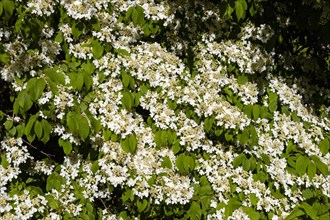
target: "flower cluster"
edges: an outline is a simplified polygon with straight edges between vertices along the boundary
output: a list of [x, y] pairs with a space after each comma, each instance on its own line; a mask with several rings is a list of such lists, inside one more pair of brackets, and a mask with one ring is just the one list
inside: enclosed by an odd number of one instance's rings
[[[105, 0], [8, 1], [18, 8], [11, 10], [17, 20], [13, 29], [10, 21], [0, 28], [0, 62], [1, 82], [8, 85], [12, 110], [0, 107], [0, 120], [5, 125], [0, 127], [0, 219], [67, 219], [71, 218], [94, 219], [140, 219], [149, 218], [234, 219], [282, 219], [288, 216], [325, 217], [329, 204], [330, 124], [329, 111], [329, 89], [311, 85], [303, 86], [303, 78], [287, 79], [277, 73], [289, 69], [277, 62], [276, 57], [286, 57], [268, 48], [276, 33], [269, 24], [233, 23], [214, 3], [198, 1], [167, 1], [141, 0], [137, 1]], [[316, 91], [322, 91], [320, 102], [313, 105], [307, 102], [315, 97]], [[321, 105], [322, 110], [312, 110]], [[240, 6], [244, 0], [234, 3]], [[240, 15], [236, 5], [236, 17]]]

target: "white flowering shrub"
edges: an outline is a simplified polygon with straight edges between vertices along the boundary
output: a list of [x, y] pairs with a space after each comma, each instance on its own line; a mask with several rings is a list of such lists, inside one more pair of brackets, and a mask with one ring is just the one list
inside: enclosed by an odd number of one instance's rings
[[[293, 74], [300, 71], [312, 74], [329, 72], [330, 56], [322, 55], [323, 63], [313, 58], [313, 52], [300, 48], [301, 39], [295, 40], [291, 50], [282, 50], [287, 43], [283, 38], [290, 19], [280, 14], [277, 20], [270, 20], [266, 12], [269, 2], [244, 0], [215, 2], [186, 0], [172, 1], [141, 0], [133, 1], [109, 0], [0, 0], [0, 7], [0, 157], [0, 219], [242, 219], [328, 219], [330, 203], [329, 149], [330, 135], [330, 92], [327, 81], [317, 84], [303, 74]], [[329, 19], [329, 7], [322, 1], [318, 1], [321, 19], [323, 26]], [[278, 2], [272, 6], [279, 11], [288, 9]], [[311, 3], [303, 1], [307, 8]]]

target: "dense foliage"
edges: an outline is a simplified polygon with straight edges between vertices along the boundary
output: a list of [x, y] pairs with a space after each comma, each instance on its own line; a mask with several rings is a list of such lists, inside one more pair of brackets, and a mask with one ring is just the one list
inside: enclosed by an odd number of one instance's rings
[[110, 0], [0, 0], [0, 7], [0, 219], [275, 219], [328, 219], [330, 206], [330, 152], [330, 91], [329, 87], [330, 57], [330, 4], [322, 0], [267, 1], [257, 0], [237, 0], [209, 1], [188, 0], [168, 1], [144, 0], [130, 1]]

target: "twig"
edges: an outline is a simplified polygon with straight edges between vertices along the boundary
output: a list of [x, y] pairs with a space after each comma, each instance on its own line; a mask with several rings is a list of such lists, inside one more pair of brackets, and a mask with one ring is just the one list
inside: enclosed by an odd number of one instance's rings
[[56, 155], [48, 154], [34, 146], [28, 142], [26, 140], [22, 139], [24, 143], [25, 143], [29, 146], [37, 150], [41, 153], [48, 157], [48, 158], [52, 159], [52, 157], [56, 157], [54, 156]]

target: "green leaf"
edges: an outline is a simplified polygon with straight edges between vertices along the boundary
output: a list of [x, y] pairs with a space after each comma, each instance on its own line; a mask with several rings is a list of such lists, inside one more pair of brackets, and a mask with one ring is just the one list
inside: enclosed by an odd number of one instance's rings
[[195, 166], [195, 162], [193, 158], [190, 156], [185, 156], [184, 159], [184, 168], [186, 171], [190, 171], [190, 172], [194, 170]]
[[145, 199], [143, 199], [142, 203], [139, 199], [137, 202], [137, 206], [139, 211], [140, 212], [144, 211], [147, 207], [148, 205], [148, 201]]
[[302, 191], [302, 194], [306, 200], [307, 199], [312, 198], [314, 195], [313, 191], [309, 189], [306, 189]]
[[314, 156], [311, 156], [312, 160], [314, 161], [317, 168], [324, 176], [325, 178], [328, 174], [328, 166], [321, 161], [316, 155], [312, 155]]
[[206, 132], [209, 132], [211, 129], [215, 120], [215, 116], [213, 116], [209, 118], [205, 118], [204, 123], [204, 128]]
[[86, 73], [90, 74], [94, 73], [95, 68], [96, 68], [92, 62], [88, 61], [83, 63], [82, 62], [81, 67], [84, 68], [82, 69], [86, 71]]
[[137, 142], [136, 137], [133, 133], [133, 135], [131, 135], [122, 140], [121, 141], [120, 143], [122, 148], [124, 152], [133, 154], [135, 151], [137, 146]]
[[34, 115], [30, 117], [28, 122], [25, 128], [24, 134], [27, 135], [29, 135], [31, 132], [33, 126], [37, 118], [37, 117], [38, 116]]
[[58, 209], [60, 205], [59, 206], [59, 201], [55, 200], [55, 198], [51, 195], [46, 195], [45, 198], [47, 199], [47, 203], [51, 209], [57, 210]]
[[3, 6], [1, 1], [0, 3], [0, 15], [1, 17], [3, 10]]
[[172, 147], [173, 153], [176, 154], [179, 152], [180, 152], [181, 148], [180, 144], [179, 143], [175, 143]]
[[226, 141], [231, 141], [233, 139], [233, 135], [229, 132], [231, 131], [227, 131], [225, 134], [225, 137]]
[[244, 112], [247, 116], [248, 118], [252, 119], [253, 106], [250, 104], [245, 106], [243, 112], [244, 110]]
[[39, 139], [41, 139], [43, 132], [42, 124], [38, 121], [36, 121], [34, 125], [34, 131], [36, 135], [38, 138]]
[[9, 21], [9, 20], [13, 14], [13, 13], [15, 9], [15, 5], [13, 1], [9, 0], [2, 0], [2, 4], [3, 10], [5, 13], [5, 17], [4, 15], [5, 21]]
[[239, 141], [241, 145], [245, 145], [248, 141], [250, 136], [249, 128], [245, 128], [242, 132], [243, 133], [239, 135]]
[[250, 161], [249, 159], [245, 159], [242, 164], [242, 166], [245, 171], [249, 171], [251, 166]]
[[52, 174], [48, 176], [47, 180], [46, 189], [47, 192], [51, 191], [52, 189], [56, 189], [57, 191], [61, 191], [62, 185], [63, 184], [66, 182], [64, 178], [57, 173], [55, 172], [52, 173]]
[[102, 55], [104, 51], [104, 48], [98, 40], [93, 40], [92, 43], [92, 53], [95, 59], [99, 59]]
[[23, 136], [25, 128], [24, 125], [20, 124], [21, 125], [16, 126], [17, 132], [17, 137], [19, 138]]
[[77, 72], [79, 73], [75, 74], [76, 76], [74, 80], [74, 81], [71, 82], [74, 88], [78, 90], [81, 90], [84, 84], [85, 78], [85, 74], [82, 72]]
[[236, 168], [243, 163], [244, 160], [246, 160], [246, 158], [244, 154], [242, 153], [240, 154], [235, 158], [234, 158], [233, 162], [233, 166]]
[[125, 72], [127, 71], [122, 70], [121, 74], [122, 78], [122, 82], [124, 87], [127, 88], [128, 88], [128, 87], [130, 83], [130, 76]]
[[329, 148], [330, 146], [328, 138], [323, 139], [320, 143], [319, 148], [320, 146], [320, 150], [323, 155], [325, 155], [329, 152]]
[[314, 210], [312, 206], [311, 206], [305, 202], [302, 202], [300, 206], [300, 207], [304, 209], [306, 214], [313, 219], [317, 219], [317, 214], [315, 210]]
[[136, 149], [137, 145], [137, 141], [136, 136], [135, 134], [131, 135], [129, 137], [129, 144], [131, 153], [134, 153]]
[[43, 92], [45, 88], [46, 84], [45, 80], [42, 78], [38, 79], [34, 78], [32, 78], [28, 81], [27, 88], [27, 93], [29, 94], [32, 99], [32, 100], [37, 101], [35, 100], [39, 99]]
[[213, 191], [210, 185], [205, 185], [203, 186], [202, 186], [199, 192], [199, 195], [209, 195], [209, 196], [213, 195]]
[[256, 206], [258, 204], [259, 198], [257, 197], [255, 193], [251, 193], [250, 196], [250, 200], [252, 204], [252, 205]]
[[7, 120], [4, 124], [5, 128], [7, 131], [12, 128], [13, 124], [13, 121], [11, 120]]
[[161, 133], [160, 134], [161, 146], [166, 146], [167, 144], [167, 132], [163, 130], [159, 132]]
[[1, 163], [1, 166], [6, 169], [6, 168], [10, 166], [10, 164], [7, 160], [5, 155], [1, 155], [1, 159], [0, 157], [1, 161], [0, 159]]
[[42, 121], [41, 119], [41, 123], [43, 130], [43, 136], [41, 140], [43, 143], [47, 143], [49, 141], [50, 137], [50, 135], [52, 128], [48, 121], [43, 119]]
[[67, 127], [68, 125], [69, 130], [73, 133], [74, 133], [78, 130], [79, 126], [76, 119], [75, 114], [74, 112], [69, 112], [66, 117]]
[[72, 149], [72, 144], [68, 141], [62, 140], [64, 139], [59, 139], [58, 142], [58, 144], [62, 147], [65, 154], [68, 155], [71, 153]]
[[169, 157], [167, 156], [166, 155], [163, 159], [162, 164], [161, 162], [161, 166], [165, 168], [165, 167], [171, 169], [172, 169], [172, 163]]
[[273, 101], [275, 102], [271, 102], [269, 103], [269, 107], [268, 107], [270, 112], [272, 113], [276, 111], [278, 106], [277, 105], [277, 101]]
[[307, 172], [309, 179], [312, 180], [316, 173], [316, 165], [312, 162], [311, 162], [308, 167]]
[[228, 204], [225, 209], [225, 216], [228, 217], [237, 209], [241, 206], [242, 203], [239, 201], [233, 198], [231, 198], [228, 203]]
[[239, 85], [242, 85], [248, 82], [248, 77], [244, 75], [240, 75], [239, 77], [238, 75], [237, 82]]
[[136, 6], [133, 10], [131, 16], [132, 20], [134, 25], [141, 25], [141, 27], [144, 23], [144, 9], [140, 6]]
[[83, 139], [81, 140], [85, 140], [88, 136], [90, 131], [88, 120], [85, 117], [81, 116], [80, 117], [76, 117], [76, 122], [78, 125], [78, 132], [80, 136]]
[[300, 156], [296, 161], [296, 166], [297, 174], [298, 172], [299, 176], [303, 176], [306, 172], [307, 166], [308, 168], [309, 163], [306, 162], [308, 161], [306, 157], [302, 156]]
[[251, 136], [250, 141], [250, 145], [254, 146], [258, 145], [258, 136], [255, 126], [251, 125], [250, 128], [250, 134]]
[[176, 165], [179, 171], [179, 172], [183, 173], [185, 170], [185, 164], [184, 166], [185, 159], [184, 161], [185, 157], [185, 155], [186, 154], [182, 153], [176, 158]]
[[294, 209], [289, 216], [288, 216], [284, 219], [287, 220], [298, 219], [296, 218], [305, 214], [302, 210], [298, 209]]
[[253, 116], [254, 120], [257, 120], [259, 118], [260, 114], [260, 106], [258, 105], [254, 105], [253, 108]]
[[187, 213], [191, 220], [199, 220], [201, 219], [202, 211], [201, 212], [200, 204], [196, 202], [192, 202], [190, 209], [188, 211], [188, 213]]
[[131, 189], [127, 189], [123, 194], [122, 192], [122, 201], [125, 202], [129, 200], [132, 194], [133, 194]]
[[130, 93], [128, 92], [122, 92], [123, 97], [122, 97], [121, 101], [123, 105], [127, 110], [131, 110], [133, 105], [133, 99]]
[[245, 12], [243, 6], [240, 1], [235, 1], [235, 8], [236, 16], [238, 20], [238, 21], [242, 18], [246, 16], [244, 16]]
[[151, 33], [151, 31], [149, 27], [149, 24], [147, 23], [146, 22], [142, 28], [143, 32], [144, 32], [144, 36], [148, 37]]
[[32, 107], [33, 103], [29, 94], [24, 90], [20, 92], [19, 93], [17, 97], [18, 102], [19, 106], [25, 110], [26, 111], [30, 109]]
[[99, 169], [100, 165], [99, 167], [99, 163], [97, 160], [93, 162], [91, 169], [93, 173], [96, 173]]
[[218, 136], [219, 136], [223, 133], [223, 129], [216, 129], [215, 131], [215, 135]]

